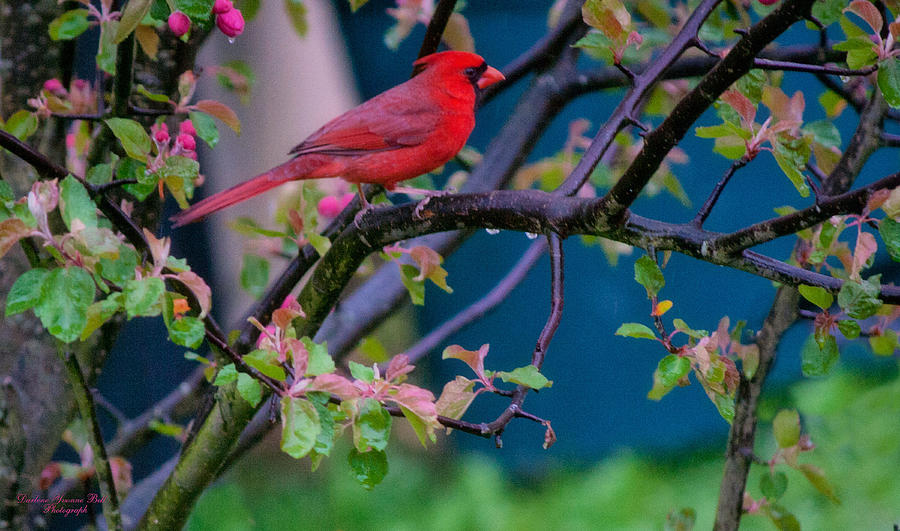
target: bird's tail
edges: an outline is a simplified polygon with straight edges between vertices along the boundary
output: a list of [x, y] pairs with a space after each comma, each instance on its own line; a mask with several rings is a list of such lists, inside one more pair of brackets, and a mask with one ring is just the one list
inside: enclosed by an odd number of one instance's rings
[[265, 173], [206, 198], [188, 208], [174, 215], [170, 218], [175, 228], [197, 221], [215, 212], [255, 196], [291, 180], [296, 180], [313, 177], [305, 174], [297, 166], [298, 159], [294, 159]]

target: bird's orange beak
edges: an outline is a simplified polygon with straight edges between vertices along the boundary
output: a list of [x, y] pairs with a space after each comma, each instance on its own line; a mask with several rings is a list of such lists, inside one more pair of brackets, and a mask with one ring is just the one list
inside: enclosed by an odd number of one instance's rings
[[477, 85], [480, 89], [484, 89], [493, 84], [505, 79], [505, 76], [498, 70], [488, 65], [486, 71], [478, 78]]

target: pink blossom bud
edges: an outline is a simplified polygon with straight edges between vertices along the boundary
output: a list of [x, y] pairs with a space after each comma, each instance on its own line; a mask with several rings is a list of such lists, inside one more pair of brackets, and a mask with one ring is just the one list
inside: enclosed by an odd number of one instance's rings
[[179, 124], [179, 129], [180, 133], [187, 134], [187, 135], [196, 136], [197, 133], [190, 119], [184, 121]]
[[334, 218], [341, 212], [342, 208], [340, 204], [340, 200], [336, 197], [332, 196], [325, 196], [317, 203], [317, 211], [321, 216], [329, 218]]
[[71, 85], [73, 90], [80, 91], [85, 91], [90, 89], [90, 84], [85, 80], [81, 79], [77, 79], [73, 81]]
[[65, 137], [65, 141], [66, 147], [70, 149], [74, 149], [76, 146], [77, 139], [75, 134], [73, 133], [68, 133]]
[[352, 201], [356, 194], [352, 193], [346, 193], [341, 197], [340, 202], [341, 209], [345, 208], [348, 204]]
[[190, 151], [194, 151], [196, 148], [196, 142], [193, 136], [183, 133], [178, 135], [176, 142], [182, 146], [185, 150]]
[[229, 12], [233, 9], [233, 4], [231, 0], [216, 0], [212, 9], [212, 13], [217, 15]]
[[44, 82], [43, 86], [43, 90], [51, 93], [57, 95], [65, 95], [66, 91], [61, 82], [61, 81], [55, 78], [51, 78]]
[[167, 144], [170, 138], [167, 131], [162, 129], [158, 129], [154, 134], [154, 138], [156, 142], [160, 144]]
[[218, 15], [217, 14], [216, 23], [219, 29], [227, 36], [232, 38], [240, 35], [243, 31], [245, 23], [241, 11], [237, 9], [233, 9], [229, 11]]
[[189, 31], [191, 24], [189, 17], [181, 11], [173, 11], [168, 18], [168, 23], [169, 27], [176, 37], [180, 37], [184, 35]]

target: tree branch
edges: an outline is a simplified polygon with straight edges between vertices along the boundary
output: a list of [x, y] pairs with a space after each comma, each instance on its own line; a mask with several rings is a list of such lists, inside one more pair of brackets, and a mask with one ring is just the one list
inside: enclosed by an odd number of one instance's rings
[[[747, 31], [731, 50], [676, 106], [659, 127], [644, 137], [644, 146], [624, 174], [604, 197], [602, 209], [613, 222], [617, 222], [641, 192], [669, 152], [684, 136], [704, 111], [713, 104], [720, 94], [752, 68], [754, 59], [764, 47], [798, 21], [808, 17], [813, 0], [786, 0], [773, 12]], [[584, 178], [594, 169], [592, 163]]]
[[107, 526], [110, 530], [121, 530], [122, 526], [118, 500], [114, 481], [106, 451], [95, 412], [92, 394], [86, 384], [80, 367], [75, 355], [71, 352], [60, 348], [59, 355], [66, 369], [80, 415], [87, 428], [88, 439], [93, 455], [93, 465], [98, 479], [101, 495], [104, 499], [103, 511]]

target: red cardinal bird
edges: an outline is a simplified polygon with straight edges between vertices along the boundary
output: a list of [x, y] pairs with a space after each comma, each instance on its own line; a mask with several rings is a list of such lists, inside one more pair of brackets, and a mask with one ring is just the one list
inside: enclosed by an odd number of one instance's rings
[[[349, 182], [379, 184], [390, 190], [396, 190], [398, 182], [416, 177], [443, 165], [456, 155], [464, 145], [475, 125], [474, 109], [478, 92], [505, 78], [498, 70], [487, 65], [483, 58], [473, 53], [449, 51], [426, 56], [413, 63], [420, 72], [409, 80], [378, 95], [327, 123], [292, 150], [293, 159], [258, 176], [205, 199], [172, 217], [174, 228], [198, 220], [212, 213], [290, 181], [331, 177], [340, 177]], [[360, 196], [367, 208], [367, 203], [360, 187]]]

